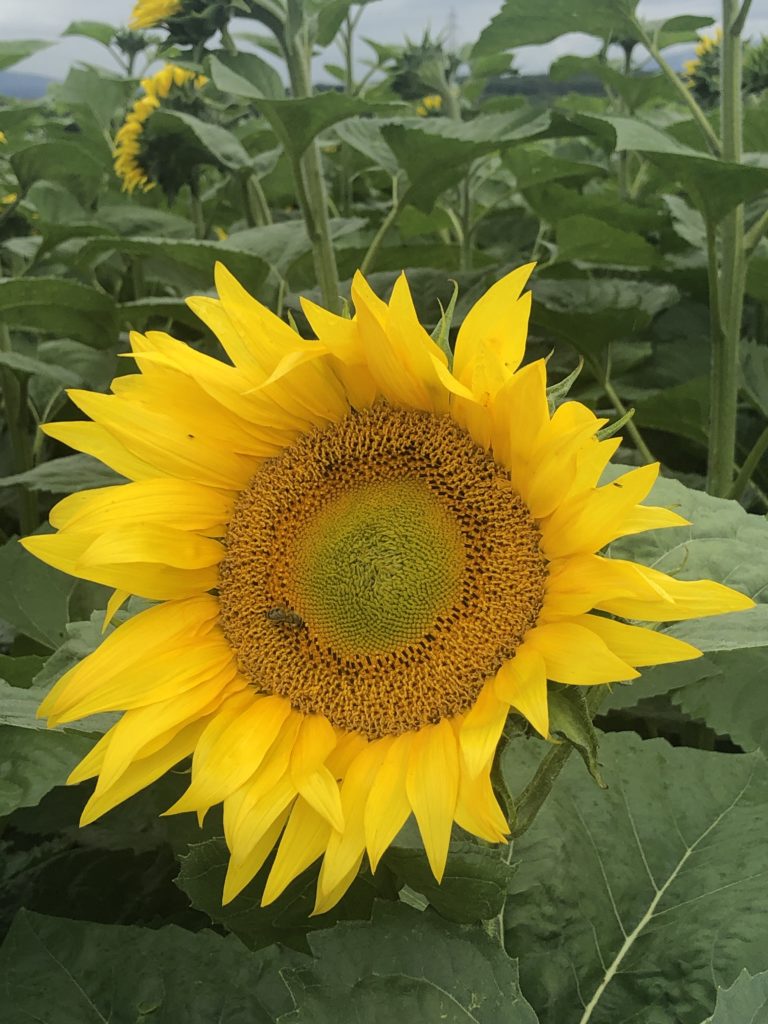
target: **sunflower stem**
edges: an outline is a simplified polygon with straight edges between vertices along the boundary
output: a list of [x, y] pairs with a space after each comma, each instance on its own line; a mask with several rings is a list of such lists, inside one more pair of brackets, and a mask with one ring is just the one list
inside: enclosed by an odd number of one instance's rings
[[[549, 750], [539, 765], [533, 777], [516, 801], [516, 821], [511, 833], [511, 839], [517, 839], [529, 829], [550, 793], [556, 780], [574, 748], [571, 744], [564, 742]], [[586, 697], [586, 705], [590, 718], [594, 718], [605, 695], [605, 685], [597, 685], [589, 688]]]
[[[328, 211], [328, 198], [318, 141], [314, 138], [302, 156], [290, 160], [298, 199], [312, 247], [316, 274], [323, 300], [329, 310], [340, 314], [341, 306], [339, 280]], [[294, 1], [288, 7], [290, 31], [285, 31], [284, 50], [292, 92], [295, 98], [312, 97], [310, 61], [312, 48], [301, 6]]]
[[655, 41], [646, 31], [639, 19], [635, 19], [634, 26], [641, 41], [651, 56], [676, 90], [678, 95], [689, 108], [694, 119], [701, 130], [708, 147], [714, 155], [719, 156], [721, 152], [721, 142], [701, 107], [690, 90], [685, 84], [678, 73], [671, 67], [662, 55]]
[[[734, 477], [739, 385], [739, 349], [746, 276], [746, 264], [744, 238], [744, 205], [739, 203], [723, 220], [721, 235], [719, 279], [714, 286], [712, 273], [713, 247], [710, 237], [713, 229], [708, 229], [710, 276], [710, 303], [716, 291], [720, 312], [720, 329], [713, 333], [708, 492], [722, 498], [730, 492]], [[723, 0], [723, 25], [721, 91], [721, 113], [722, 159], [739, 164], [742, 158], [742, 59], [740, 7], [736, 0]]]
[[363, 275], [367, 274], [376, 256], [387, 233], [399, 214], [403, 202], [398, 195], [398, 180], [395, 176], [392, 180], [392, 201], [390, 209], [382, 221], [371, 242], [360, 265], [360, 271]]
[[604, 369], [596, 359], [589, 358], [590, 366], [597, 377], [607, 397], [613, 406], [618, 416], [625, 421], [626, 430], [632, 439], [636, 447], [646, 462], [652, 462], [656, 461], [653, 455], [611, 381], [609, 367]]
[[740, 500], [754, 473], [768, 448], [768, 425], [762, 432], [748, 454], [735, 480], [727, 497], [737, 500]]

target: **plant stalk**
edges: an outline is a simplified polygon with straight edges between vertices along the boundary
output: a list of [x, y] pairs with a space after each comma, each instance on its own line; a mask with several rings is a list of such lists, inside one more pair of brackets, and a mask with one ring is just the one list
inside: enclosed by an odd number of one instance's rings
[[[292, 160], [292, 166], [297, 196], [312, 247], [317, 279], [325, 305], [330, 310], [337, 313], [342, 312], [337, 265], [333, 247], [328, 209], [328, 199], [318, 143], [315, 138], [299, 160]], [[290, 8], [294, 29], [286, 34], [284, 50], [293, 96], [297, 98], [310, 97], [312, 93], [310, 69], [311, 45], [306, 37], [306, 27], [303, 23], [301, 6], [294, 3]]]
[[[742, 203], [724, 217], [721, 233], [719, 287], [720, 329], [712, 351], [712, 370], [708, 488], [711, 494], [723, 497], [730, 492], [734, 478], [739, 382], [739, 352], [746, 273], [744, 229], [744, 208]], [[721, 53], [721, 113], [722, 159], [738, 164], [742, 158], [742, 50], [738, 24], [739, 10], [736, 0], [723, 0], [723, 37]], [[710, 269], [710, 302], [713, 297]]]

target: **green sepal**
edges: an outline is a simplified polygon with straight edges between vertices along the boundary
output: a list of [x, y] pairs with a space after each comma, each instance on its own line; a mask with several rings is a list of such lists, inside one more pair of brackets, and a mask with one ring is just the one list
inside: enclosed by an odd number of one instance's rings
[[601, 788], [606, 789], [607, 785], [602, 777], [597, 759], [598, 751], [598, 736], [593, 724], [584, 693], [580, 688], [569, 686], [551, 690], [549, 694], [550, 732], [553, 737], [568, 743], [578, 752], [593, 779]]

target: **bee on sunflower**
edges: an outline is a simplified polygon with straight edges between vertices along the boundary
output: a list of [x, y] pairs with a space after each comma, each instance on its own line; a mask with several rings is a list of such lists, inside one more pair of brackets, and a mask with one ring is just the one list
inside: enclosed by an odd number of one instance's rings
[[305, 300], [303, 306], [317, 340], [305, 340], [251, 296], [222, 265], [215, 271], [219, 298], [191, 297], [188, 305], [219, 338], [232, 363], [208, 357], [163, 332], [131, 335], [138, 373], [114, 380], [111, 395], [69, 392], [89, 421], [48, 424], [46, 434], [105, 462], [132, 482], [67, 496], [50, 513], [56, 533], [25, 538], [25, 548], [59, 570], [115, 588], [106, 618], [131, 594], [157, 603], [116, 627], [99, 648], [57, 681], [38, 710], [51, 727], [110, 710], [123, 713], [71, 775], [69, 782], [97, 779], [81, 820], [90, 823], [191, 755], [190, 786], [167, 813], [205, 812], [220, 802], [230, 858], [222, 899], [233, 900], [277, 848], [262, 897], [266, 905], [320, 857], [315, 913], [329, 910], [351, 885], [366, 854], [373, 870], [410, 815], [415, 817], [434, 876], [442, 878], [454, 823], [483, 840], [504, 844], [510, 828], [490, 782], [495, 753], [510, 711], [523, 715], [544, 738], [549, 734], [548, 681], [590, 687], [634, 679], [642, 666], [695, 658], [699, 650], [665, 633], [623, 619], [657, 623], [750, 608], [750, 598], [712, 581], [680, 581], [649, 567], [599, 553], [614, 540], [637, 532], [688, 525], [674, 510], [642, 504], [659, 472], [658, 464], [631, 469], [609, 484], [598, 482], [620, 441], [598, 437], [605, 422], [576, 400], [549, 409], [544, 359], [523, 364], [530, 305], [529, 264], [501, 279], [471, 309], [458, 332], [453, 365], [419, 322], [405, 275], [385, 303], [358, 273], [351, 290], [356, 315], [348, 320]]
[[176, 94], [183, 95], [186, 88], [201, 89], [208, 81], [207, 76], [168, 63], [159, 72], [140, 81], [145, 94], [137, 99], [116, 135], [114, 158], [114, 170], [122, 182], [122, 190], [132, 194], [137, 189], [146, 192], [155, 187], [156, 183], [149, 171], [144, 135], [149, 119], [164, 101]]

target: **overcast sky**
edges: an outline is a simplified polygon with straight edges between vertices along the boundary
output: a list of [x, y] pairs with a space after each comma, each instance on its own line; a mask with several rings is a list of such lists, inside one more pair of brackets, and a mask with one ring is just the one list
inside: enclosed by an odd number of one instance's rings
[[[434, 32], [451, 29], [457, 44], [473, 41], [502, 5], [501, 0], [378, 0], [364, 12], [359, 29], [360, 36], [369, 36], [379, 42], [400, 42], [405, 36], [418, 37], [428, 25]], [[17, 38], [56, 39], [73, 19], [106, 21], [115, 24], [126, 23], [133, 5], [132, 0], [0, 0], [0, 38], [6, 40]], [[110, 58], [98, 44], [85, 39], [67, 38], [16, 66], [15, 70], [32, 72], [61, 78], [76, 60], [109, 66]], [[517, 54], [516, 65], [524, 72], [545, 71], [556, 56], [563, 53], [590, 53], [596, 51], [595, 40], [582, 35], [575, 34], [562, 37], [548, 46], [522, 47]], [[716, 0], [640, 0], [638, 9], [643, 18], [654, 19], [685, 13], [717, 17], [722, 5]], [[768, 34], [768, 0], [754, 0], [746, 34]], [[331, 48], [323, 59], [327, 62], [335, 59]], [[365, 46], [358, 44], [358, 56], [365, 56]], [[545, 7], [549, 0], [530, 0]]]

